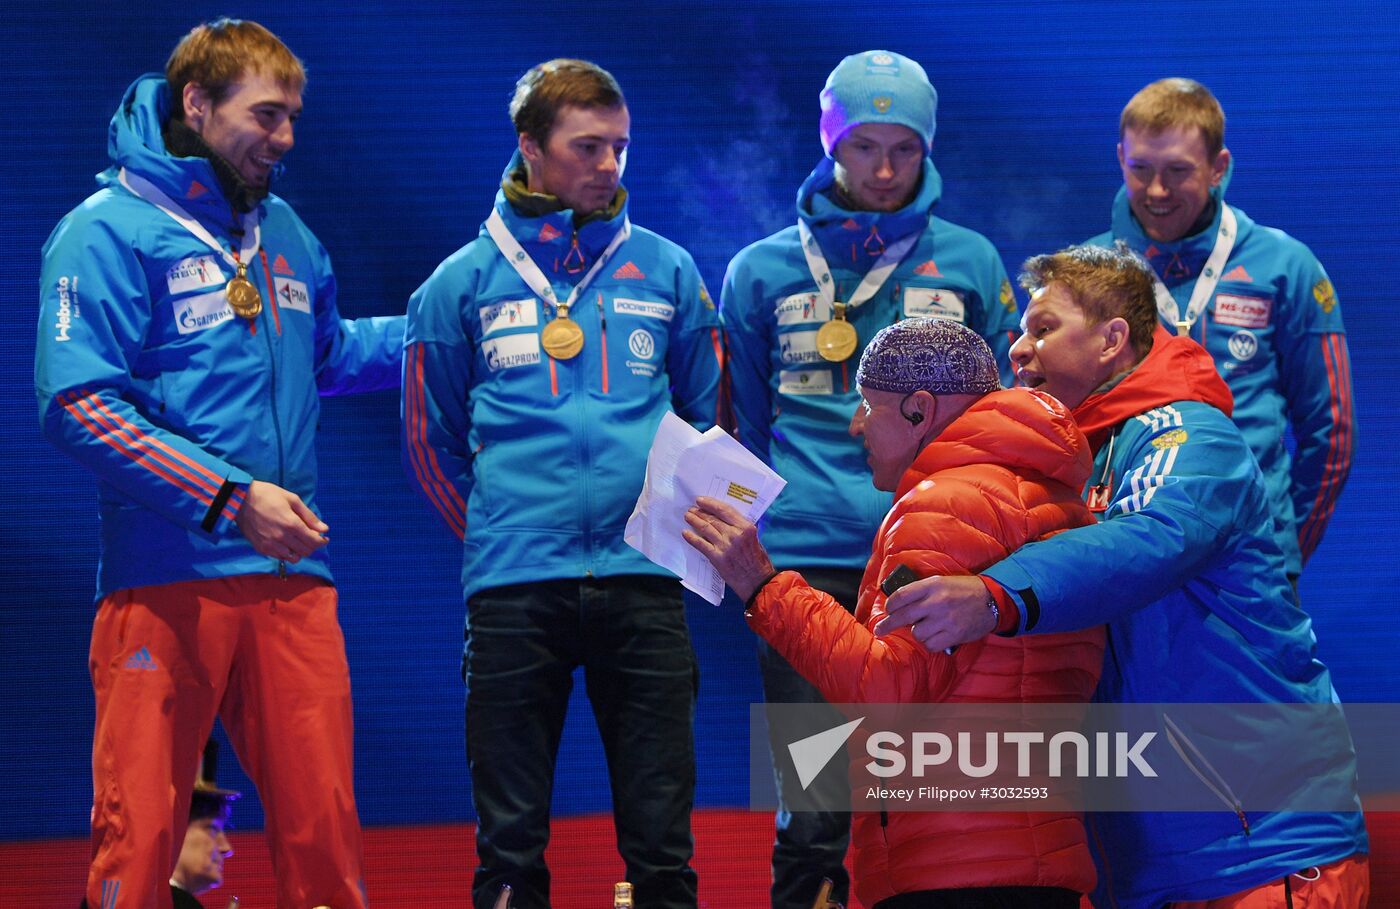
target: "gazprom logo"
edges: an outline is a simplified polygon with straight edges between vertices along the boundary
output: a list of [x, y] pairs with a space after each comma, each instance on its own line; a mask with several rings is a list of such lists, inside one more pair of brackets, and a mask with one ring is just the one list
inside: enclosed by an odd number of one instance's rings
[[174, 313], [179, 334], [188, 334], [209, 329], [234, 318], [234, 314], [228, 303], [225, 291], [220, 290], [179, 300], [174, 303]]

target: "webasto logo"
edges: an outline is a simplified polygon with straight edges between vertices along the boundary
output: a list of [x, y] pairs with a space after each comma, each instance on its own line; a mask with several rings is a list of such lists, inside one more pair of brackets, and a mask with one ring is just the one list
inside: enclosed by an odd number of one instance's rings
[[72, 320], [72, 303], [71, 294], [76, 293], [77, 277], [72, 277], [70, 294], [70, 277], [64, 276], [58, 280], [58, 303], [55, 326], [56, 330], [55, 340], [61, 342], [70, 340], [70, 332]]

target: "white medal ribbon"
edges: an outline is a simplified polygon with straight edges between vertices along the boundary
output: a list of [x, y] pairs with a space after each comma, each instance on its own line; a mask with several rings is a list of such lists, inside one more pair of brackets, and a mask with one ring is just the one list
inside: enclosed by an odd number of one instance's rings
[[1175, 327], [1178, 335], [1187, 336], [1212, 296], [1222, 274], [1223, 267], [1231, 252], [1236, 238], [1237, 220], [1229, 206], [1222, 201], [1222, 217], [1214, 247], [1197, 279], [1188, 303], [1185, 315], [1181, 314], [1178, 304], [1154, 269], [1153, 276], [1155, 297], [1160, 318], [1169, 325]]
[[593, 265], [575, 286], [566, 300], [560, 303], [548, 278], [510, 232], [498, 210], [493, 209], [486, 223], [488, 231], [503, 256], [522, 279], [544, 302], [557, 308], [562, 307], [566, 313], [607, 261], [630, 235], [630, 221], [625, 217], [620, 228]]
[[[921, 233], [916, 231], [908, 236], [890, 245], [871, 268], [845, 303], [847, 310], [854, 310], [873, 296], [916, 243]], [[829, 308], [835, 307], [835, 284], [825, 258], [816, 239], [804, 221], [799, 220], [798, 226], [804, 254], [811, 274], [817, 285], [818, 291]]]
[[219, 254], [237, 272], [240, 262], [246, 267], [250, 264], [260, 248], [260, 231], [258, 219], [252, 211], [243, 215], [243, 237], [241, 243], [240, 255], [237, 259], [219, 243], [207, 229], [151, 182], [122, 168], [119, 172], [118, 178], [122, 185], [138, 197], [158, 208]]

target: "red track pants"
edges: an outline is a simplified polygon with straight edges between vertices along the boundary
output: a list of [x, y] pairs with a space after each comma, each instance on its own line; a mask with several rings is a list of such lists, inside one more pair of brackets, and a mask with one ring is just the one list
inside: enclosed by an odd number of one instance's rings
[[1357, 854], [1330, 864], [1296, 873], [1283, 880], [1271, 882], [1237, 894], [1208, 901], [1170, 903], [1170, 909], [1365, 909], [1369, 898], [1369, 872], [1367, 855]]
[[327, 906], [337, 909], [363, 909], [362, 844], [352, 787], [352, 710], [344, 640], [337, 619], [336, 589], [322, 580], [305, 576], [248, 575], [121, 590], [100, 602], [93, 630], [89, 664], [96, 700], [93, 763], [92, 861], [85, 894], [90, 909], [170, 908], [169, 879], [183, 842], [198, 760], [217, 713], [262, 800], [280, 909]]

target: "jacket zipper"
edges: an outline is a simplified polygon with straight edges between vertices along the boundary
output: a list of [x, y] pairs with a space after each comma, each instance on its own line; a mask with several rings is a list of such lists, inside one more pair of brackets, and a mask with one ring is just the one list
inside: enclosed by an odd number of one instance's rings
[[608, 360], [608, 354], [606, 340], [606, 320], [602, 293], [597, 292], [597, 301], [600, 324], [601, 346], [601, 359], [602, 363], [601, 374], [601, 381], [602, 391], [605, 395], [609, 393]]
[[[264, 337], [268, 355], [270, 381], [269, 388], [270, 407], [277, 446], [278, 486], [285, 487], [285, 462], [284, 444], [280, 426], [277, 398], [277, 366], [271, 333], [264, 331]], [[278, 559], [278, 576], [284, 580], [287, 576], [286, 560]], [[263, 316], [264, 324], [268, 318], [268, 310], [264, 309]], [[273, 288], [269, 285], [267, 292], [272, 296]]]

